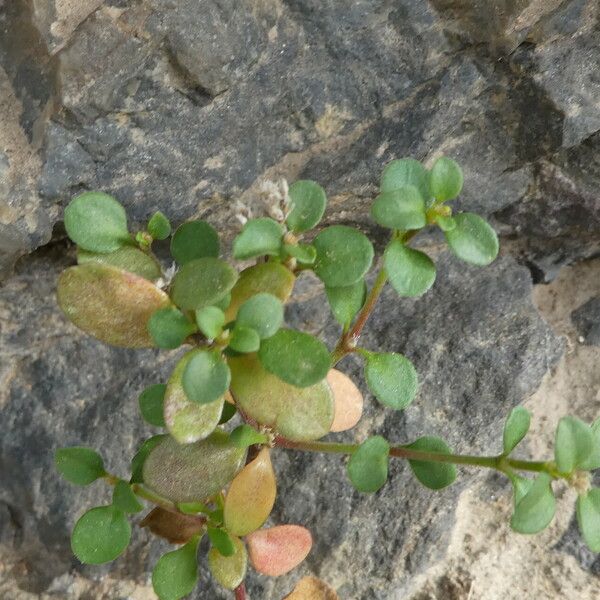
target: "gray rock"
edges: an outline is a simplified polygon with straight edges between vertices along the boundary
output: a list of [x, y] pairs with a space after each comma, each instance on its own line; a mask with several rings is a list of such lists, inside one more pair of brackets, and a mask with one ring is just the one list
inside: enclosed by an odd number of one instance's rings
[[594, 297], [581, 306], [572, 313], [571, 318], [577, 329], [578, 334], [580, 335], [584, 344], [600, 346], [600, 297]]
[[[53, 301], [56, 274], [72, 260], [62, 245], [55, 245], [21, 262], [17, 274], [4, 286], [0, 311], [7, 326], [2, 328], [0, 411], [4, 432], [0, 442], [0, 507], [11, 520], [0, 529], [2, 539], [27, 566], [27, 577], [16, 579], [21, 588], [39, 593], [71, 569], [81, 570], [69, 549], [69, 532], [77, 516], [87, 508], [109, 500], [109, 492], [102, 483], [80, 489], [61, 481], [52, 466], [52, 452], [59, 446], [81, 444], [99, 449], [110, 469], [126, 477], [129, 459], [142, 439], [152, 432], [137, 415], [136, 397], [146, 385], [165, 379], [178, 354], [112, 349], [85, 336], [66, 321]], [[541, 320], [530, 302], [531, 282], [528, 271], [506, 257], [487, 269], [466, 268], [446, 254], [438, 259], [439, 274], [432, 292], [419, 300], [398, 299], [392, 289], [385, 289], [382, 306], [375, 311], [364, 339], [366, 348], [405, 352], [415, 363], [421, 378], [421, 391], [413, 406], [401, 413], [382, 409], [367, 392], [365, 421], [356, 432], [332, 435], [332, 439], [361, 440], [369, 433], [380, 433], [394, 441], [407, 442], [423, 434], [443, 435], [457, 451], [495, 452], [501, 445], [501, 422], [508, 410], [537, 388], [542, 376], [561, 354], [562, 343]], [[402, 461], [392, 463], [389, 484], [373, 497], [355, 493], [346, 480], [343, 460], [338, 457], [279, 451], [274, 457], [279, 479], [279, 498], [271, 520], [275, 523], [303, 523], [313, 531], [316, 545], [300, 573], [311, 572], [335, 582], [343, 572], [345, 582], [339, 591], [342, 597], [388, 598], [390, 594], [402, 594], [410, 579], [442, 555], [445, 539], [451, 528], [454, 501], [475, 474], [466, 470], [452, 488], [438, 495], [419, 487]], [[339, 332], [328, 320], [321, 288], [312, 278], [299, 281], [299, 301], [289, 305], [288, 322], [323, 335], [332, 345]], [[110, 570], [113, 576], [144, 581], [164, 546], [136, 529], [135, 539], [123, 558], [106, 567], [85, 567], [82, 573], [95, 579]], [[290, 589], [297, 573], [276, 580], [250, 575], [249, 588], [254, 598], [279, 599]], [[195, 598], [228, 598], [211, 584], [203, 561], [202, 583]], [[365, 391], [359, 362], [352, 357], [341, 365]]]

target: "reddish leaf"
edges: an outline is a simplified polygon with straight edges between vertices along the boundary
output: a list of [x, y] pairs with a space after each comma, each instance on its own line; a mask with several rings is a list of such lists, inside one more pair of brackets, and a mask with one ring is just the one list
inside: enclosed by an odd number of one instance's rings
[[334, 417], [333, 422], [330, 428], [330, 432], [341, 432], [352, 428], [358, 423], [362, 415], [363, 407], [363, 397], [360, 391], [351, 379], [343, 373], [335, 369], [331, 369], [327, 376], [327, 381], [333, 394], [334, 400]]

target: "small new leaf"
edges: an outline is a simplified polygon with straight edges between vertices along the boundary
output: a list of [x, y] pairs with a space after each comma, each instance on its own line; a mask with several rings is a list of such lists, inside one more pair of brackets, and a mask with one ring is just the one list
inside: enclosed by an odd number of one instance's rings
[[594, 445], [594, 441], [592, 430], [589, 425], [577, 418], [568, 416], [562, 418], [559, 422], [556, 433], [555, 446], [555, 459], [556, 465], [559, 471], [565, 473], [570, 473], [584, 463], [592, 452]]
[[519, 406], [512, 409], [505, 423], [503, 434], [503, 454], [506, 456], [510, 454], [516, 446], [520, 443], [527, 433], [530, 426], [530, 413], [523, 407]]
[[258, 351], [260, 346], [261, 341], [258, 333], [253, 328], [236, 325], [232, 331], [229, 340], [229, 348], [240, 353], [252, 353]]
[[547, 527], [552, 520], [555, 514], [556, 502], [552, 491], [551, 484], [552, 478], [546, 473], [540, 473], [531, 485], [528, 490], [516, 504], [511, 520], [511, 525], [512, 529], [520, 533], [527, 534], [532, 534], [537, 533]]
[[463, 174], [459, 165], [453, 160], [447, 157], [443, 156], [436, 160], [429, 174], [429, 180], [431, 192], [438, 202], [442, 202], [456, 198], [460, 194], [463, 184]]
[[226, 320], [224, 312], [216, 306], [208, 306], [195, 311], [196, 322], [200, 330], [207, 339], [214, 339], [220, 335]]
[[321, 186], [315, 182], [310, 180], [300, 180], [293, 183], [289, 188], [289, 194], [292, 204], [292, 209], [287, 218], [286, 222], [290, 229], [297, 234], [313, 228], [319, 223], [325, 211], [327, 200], [325, 192]]
[[192, 592], [197, 582], [197, 557], [198, 537], [196, 536], [185, 545], [177, 550], [164, 554], [158, 561], [152, 573], [152, 582], [154, 590], [160, 600], [179, 600]]
[[220, 244], [218, 235], [216, 231], [211, 225], [204, 221], [200, 220], [195, 220], [183, 224], [176, 230], [171, 241], [171, 253], [173, 257], [179, 265], [183, 265], [196, 259], [208, 257], [217, 258], [220, 252]]
[[144, 507], [138, 500], [132, 489], [130, 484], [124, 481], [118, 481], [113, 491], [112, 505], [126, 513], [134, 514], [141, 511]]
[[395, 353], [377, 353], [362, 351], [366, 359], [365, 374], [366, 382], [370, 390], [381, 403], [391, 408], [398, 410], [407, 408], [418, 394], [418, 377], [412, 362], [402, 355]]
[[106, 474], [102, 458], [94, 450], [83, 447], [71, 447], [56, 450], [54, 457], [56, 468], [67, 481], [74, 484], [84, 486], [93, 482]]
[[[425, 486], [431, 489], [438, 490], [452, 484], [456, 478], [456, 469], [454, 465], [449, 463], [436, 462], [423, 460], [409, 460], [409, 463], [415, 477]], [[440, 438], [432, 436], [425, 436], [418, 439], [407, 447], [411, 449], [432, 453], [451, 454], [451, 450], [444, 440]]]
[[169, 237], [171, 230], [171, 225], [167, 217], [162, 212], [158, 211], [152, 215], [152, 216], [148, 222], [147, 229], [148, 233], [155, 239], [160, 240], [164, 240]]
[[255, 444], [263, 444], [268, 443], [269, 440], [267, 435], [258, 431], [252, 427], [246, 424], [242, 424], [233, 430], [230, 435], [231, 442], [238, 448], [246, 448]]
[[373, 493], [377, 491], [386, 483], [388, 474], [389, 452], [390, 447], [388, 442], [381, 436], [373, 436], [362, 443], [359, 447], [350, 457], [347, 467], [347, 474], [352, 484], [358, 491], [368, 493]]
[[260, 339], [265, 339], [273, 336], [282, 325], [284, 316], [284, 311], [282, 302], [275, 296], [269, 293], [259, 293], [249, 299], [240, 306], [236, 320], [236, 326], [241, 326], [249, 328], [255, 331], [259, 335]]
[[260, 362], [264, 368], [286, 382], [299, 387], [307, 387], [317, 383], [325, 378], [330, 367], [331, 359], [327, 347], [319, 340], [309, 334], [289, 329], [280, 329], [275, 335], [262, 342], [258, 355]]
[[282, 240], [284, 231], [282, 226], [271, 218], [266, 217], [248, 221], [238, 236], [234, 239], [233, 248], [233, 256], [237, 259], [243, 260], [266, 255], [278, 256], [281, 250]]

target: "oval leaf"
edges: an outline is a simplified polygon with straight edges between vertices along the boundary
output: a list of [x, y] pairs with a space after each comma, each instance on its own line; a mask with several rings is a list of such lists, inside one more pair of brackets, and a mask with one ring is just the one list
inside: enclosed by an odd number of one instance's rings
[[123, 511], [111, 505], [93, 508], [84, 514], [76, 523], [72, 533], [71, 542], [72, 551], [81, 562], [87, 564], [102, 564], [116, 559], [125, 549], [129, 543], [131, 535], [131, 527]]
[[237, 279], [237, 272], [224, 261], [217, 258], [206, 257], [186, 262], [173, 279], [171, 295], [175, 304], [184, 309], [193, 310], [199, 309], [216, 303], [225, 296], [233, 287]]
[[485, 266], [489, 264], [496, 258], [499, 248], [499, 244], [496, 232], [484, 219], [473, 213], [461, 213], [453, 217], [455, 227], [443, 233], [451, 249], [461, 260], [479, 266]]
[[167, 217], [161, 212], [157, 210], [148, 221], [147, 230], [153, 239], [164, 240], [168, 238], [171, 232], [171, 225]]
[[246, 539], [250, 561], [255, 570], [262, 574], [275, 577], [280, 576], [292, 570], [304, 560], [312, 548], [312, 537], [309, 529], [296, 525], [281, 525], [253, 532]]
[[201, 404], [189, 400], [182, 383], [183, 374], [190, 360], [204, 350], [196, 349], [186, 354], [177, 364], [170, 378], [165, 392], [164, 409], [164, 421], [169, 432], [180, 444], [188, 444], [204, 439], [214, 431], [220, 420], [224, 403], [223, 394], [212, 402]]
[[404, 159], [394, 160], [387, 164], [382, 173], [380, 185], [381, 192], [387, 192], [403, 188], [406, 186], [413, 186], [417, 188], [426, 204], [429, 205], [431, 194], [429, 187], [429, 176], [426, 170], [420, 162], [411, 158], [402, 158]]
[[233, 246], [233, 256], [237, 259], [243, 260], [266, 255], [278, 256], [280, 252], [284, 230], [282, 226], [271, 218], [266, 217], [248, 221], [244, 226], [240, 234], [234, 239]]
[[574, 470], [588, 458], [592, 452], [594, 445], [593, 435], [590, 426], [579, 419], [574, 417], [563, 417], [559, 422], [556, 433], [555, 446], [555, 460], [557, 468], [560, 472], [566, 473], [570, 473]]
[[247, 552], [244, 544], [238, 537], [232, 537], [235, 552], [229, 556], [223, 556], [216, 548], [212, 548], [208, 554], [208, 562], [211, 573], [217, 582], [225, 588], [232, 590], [239, 586], [243, 581], [246, 575], [247, 565]]
[[250, 328], [258, 333], [260, 339], [264, 339], [272, 337], [282, 325], [284, 316], [283, 304], [277, 297], [269, 293], [259, 293], [249, 299], [241, 305], [238, 311], [235, 325]]
[[189, 400], [202, 404], [210, 403], [222, 397], [230, 386], [230, 370], [226, 363], [221, 356], [219, 351], [199, 349], [190, 356], [184, 368], [181, 378], [181, 383], [186, 395]]
[[504, 455], [509, 455], [512, 451], [522, 440], [528, 432], [530, 425], [530, 413], [523, 407], [520, 406], [513, 408], [506, 421], [503, 433], [503, 451]]
[[146, 485], [160, 495], [175, 502], [191, 502], [203, 500], [217, 493], [231, 481], [244, 463], [246, 452], [230, 442], [229, 437], [224, 431], [216, 430], [208, 438], [192, 444], [181, 445], [169, 436], [160, 441], [150, 452], [144, 463], [143, 470], [143, 480]]
[[148, 323], [153, 313], [160, 309], [172, 306], [169, 298], [163, 291], [145, 279], [112, 266], [92, 262], [66, 269], [59, 277], [57, 292], [59, 306], [70, 320], [79, 328], [96, 338], [110, 345], [133, 348], [152, 347], [154, 343], [147, 329]]
[[288, 384], [263, 369], [256, 356], [248, 355], [228, 359], [232, 374], [231, 390], [242, 411], [261, 425], [265, 425], [271, 427], [285, 438], [296, 441], [305, 441], [314, 440], [324, 436], [330, 429], [334, 413], [333, 397], [328, 384], [324, 380], [312, 386], [301, 388]]
[[138, 401], [141, 414], [145, 421], [152, 425], [159, 427], [165, 427], [165, 422], [163, 414], [164, 410], [164, 399], [167, 386], [164, 384], [155, 384], [145, 389], [139, 397]]
[[85, 447], [70, 447], [56, 450], [54, 457], [55, 465], [57, 469], [66, 480], [76, 485], [84, 486], [89, 484], [102, 477], [106, 474], [101, 456], [93, 450]]
[[154, 568], [152, 575], [152, 582], [154, 590], [160, 600], [179, 600], [192, 592], [196, 586], [197, 580], [197, 557], [198, 537], [194, 537], [190, 542], [177, 550], [164, 554], [158, 561]]
[[109, 253], [96, 253], [79, 249], [77, 253], [77, 258], [78, 264], [85, 264], [91, 262], [96, 262], [116, 267], [137, 275], [151, 281], [155, 281], [162, 276], [162, 270], [160, 265], [154, 257], [133, 246], [124, 246], [113, 252]]
[[242, 469], [233, 480], [226, 495], [224, 507], [224, 523], [227, 530], [234, 535], [244, 536], [260, 528], [270, 515], [275, 501], [276, 493], [276, 480], [270, 457], [270, 448], [264, 447], [260, 451], [256, 458]]
[[231, 334], [228, 347], [237, 352], [242, 353], [252, 353], [258, 351], [260, 344], [260, 336], [256, 331], [250, 328], [236, 325]]
[[[456, 469], [453, 464], [430, 461], [416, 460], [409, 460], [410, 466], [416, 478], [426, 487], [436, 490], [441, 489], [453, 483], [456, 478]], [[451, 450], [442, 438], [431, 436], [425, 436], [418, 439], [406, 447], [424, 452], [451, 454]]]
[[326, 287], [325, 290], [334, 318], [344, 327], [348, 327], [363, 306], [366, 298], [367, 290], [365, 281], [361, 279], [354, 284], [344, 287]]
[[204, 308], [196, 310], [195, 313], [196, 322], [201, 332], [210, 340], [214, 339], [220, 335], [225, 324], [225, 316], [222, 310], [215, 306], [208, 306]]
[[390, 243], [384, 253], [384, 265], [391, 284], [400, 296], [417, 297], [422, 295], [432, 287], [436, 277], [436, 269], [432, 260], [424, 253], [405, 246], [401, 241], [397, 240]]
[[231, 301], [225, 312], [227, 322], [234, 320], [241, 305], [250, 298], [261, 292], [267, 292], [278, 298], [281, 302], [285, 303], [291, 295], [295, 280], [295, 276], [289, 269], [278, 263], [271, 262], [257, 265], [244, 270], [231, 292]]
[[171, 241], [171, 254], [178, 264], [183, 265], [197, 259], [210, 257], [215, 258], [219, 257], [220, 247], [218, 235], [214, 228], [206, 222], [201, 220], [195, 220], [183, 224], [177, 228]]
[[310, 180], [300, 180], [293, 183], [289, 188], [289, 194], [292, 209], [288, 216], [286, 221], [290, 229], [296, 233], [300, 233], [313, 228], [320, 222], [326, 208], [327, 200], [325, 192], [321, 186], [315, 182]]
[[554, 517], [556, 502], [552, 491], [551, 484], [552, 478], [546, 473], [541, 473], [532, 483], [528, 490], [516, 504], [511, 520], [511, 525], [512, 529], [520, 533], [527, 534], [537, 533], [547, 527]]
[[192, 323], [181, 311], [174, 307], [157, 310], [151, 317], [148, 323], [148, 330], [156, 346], [162, 349], [174, 349], [183, 344], [187, 337], [194, 333], [197, 329], [195, 323]]
[[118, 201], [107, 194], [100, 192], [86, 192], [73, 199], [65, 209], [64, 214], [64, 223], [68, 236], [79, 246], [87, 251], [106, 253], [112, 252], [131, 241], [127, 227], [127, 217], [124, 209]]
[[358, 491], [368, 493], [373, 493], [377, 491], [386, 483], [388, 474], [389, 453], [390, 447], [388, 442], [382, 436], [373, 436], [362, 443], [354, 453], [350, 457], [347, 467], [347, 473], [350, 480], [353, 485]]
[[334, 225], [323, 230], [315, 237], [313, 244], [317, 251], [317, 256], [314, 267], [315, 274], [329, 287], [342, 287], [352, 285], [361, 279], [367, 272], [372, 264], [374, 253], [373, 246], [367, 237], [359, 231], [350, 227], [339, 225]]
[[178, 513], [164, 509], [160, 507], [156, 507], [146, 515], [144, 519], [139, 523], [140, 527], [147, 527], [153, 534], [163, 538], [173, 544], [185, 544], [193, 537], [197, 535], [203, 531], [205, 527], [205, 521], [196, 517]]
[[593, 438], [593, 447], [589, 456], [580, 464], [580, 468], [586, 470], [594, 470], [600, 468], [600, 417], [591, 426]]
[[423, 227], [427, 224], [424, 199], [418, 189], [412, 185], [408, 185], [397, 189], [381, 193], [375, 200], [371, 208], [371, 214], [373, 219], [380, 225], [391, 229], [404, 230], [419, 229]]
[[273, 336], [263, 341], [258, 354], [260, 361], [264, 368], [286, 382], [299, 387], [307, 387], [315, 384], [325, 378], [330, 367], [331, 359], [327, 347], [319, 340], [308, 334], [290, 329], [281, 329]]
[[600, 552], [600, 489], [594, 488], [587, 493], [578, 497], [576, 508], [578, 524], [583, 537], [586, 543], [591, 550], [596, 553]]
[[447, 157], [443, 156], [437, 159], [430, 171], [429, 176], [429, 181], [431, 192], [436, 199], [441, 202], [456, 198], [460, 193], [463, 185], [463, 174], [459, 165], [453, 160]]
[[404, 409], [410, 405], [418, 393], [418, 377], [412, 362], [402, 355], [395, 353], [379, 353], [365, 352], [362, 354], [366, 357], [365, 376], [367, 385], [369, 389], [381, 403], [391, 408], [398, 410]]
[[362, 415], [364, 402], [362, 394], [352, 380], [346, 375], [335, 369], [331, 369], [327, 375], [327, 382], [333, 394], [334, 400], [334, 419], [330, 428], [330, 432], [338, 432], [345, 431], [352, 428], [359, 422]]
[[334, 590], [323, 581], [313, 576], [305, 576], [296, 585], [293, 591], [282, 600], [340, 600], [340, 598]]

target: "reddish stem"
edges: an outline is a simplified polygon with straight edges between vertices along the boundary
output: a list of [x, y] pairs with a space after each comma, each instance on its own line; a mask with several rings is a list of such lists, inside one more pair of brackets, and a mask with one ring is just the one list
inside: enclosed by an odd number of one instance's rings
[[235, 596], [235, 600], [245, 600], [247, 599], [246, 590], [245, 584], [243, 582], [234, 590]]

